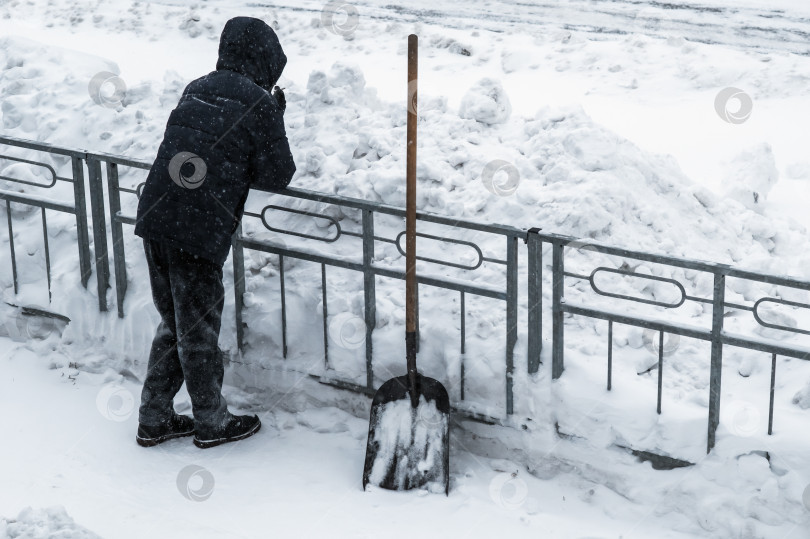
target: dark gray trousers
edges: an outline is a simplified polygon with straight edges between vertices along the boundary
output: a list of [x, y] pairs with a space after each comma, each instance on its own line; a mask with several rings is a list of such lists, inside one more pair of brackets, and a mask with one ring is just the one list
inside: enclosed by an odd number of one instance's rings
[[185, 380], [191, 400], [195, 424], [206, 429], [215, 429], [224, 424], [229, 415], [226, 402], [221, 393], [224, 369], [218, 343], [224, 299], [221, 267], [212, 262], [153, 240], [143, 240], [149, 272], [153, 299], [161, 319], [152, 343], [139, 412], [139, 423], [150, 426], [157, 426], [165, 423], [173, 414], [173, 399]]

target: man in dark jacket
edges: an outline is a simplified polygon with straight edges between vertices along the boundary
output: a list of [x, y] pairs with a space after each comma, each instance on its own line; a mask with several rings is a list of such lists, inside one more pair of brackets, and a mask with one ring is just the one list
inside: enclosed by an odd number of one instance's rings
[[[265, 23], [256, 18], [238, 17], [227, 22], [221, 36], [216, 70], [190, 83], [169, 118], [165, 134], [139, 200], [135, 233], [143, 238], [154, 302], [161, 318], [152, 346], [141, 399], [137, 443], [148, 447], [176, 437], [194, 435], [197, 447], [209, 447], [248, 437], [260, 429], [258, 416], [232, 416], [221, 393], [223, 369], [218, 343], [224, 296], [221, 272], [251, 187], [268, 191], [287, 187], [295, 170], [282, 119], [286, 103], [282, 91], [275, 86], [287, 61], [275, 32]], [[172, 401], [184, 381], [191, 397], [193, 418], [176, 414]]]

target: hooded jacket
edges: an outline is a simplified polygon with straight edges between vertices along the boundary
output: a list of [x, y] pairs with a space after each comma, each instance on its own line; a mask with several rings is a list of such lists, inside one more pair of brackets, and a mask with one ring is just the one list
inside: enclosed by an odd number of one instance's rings
[[190, 83], [185, 89], [177, 106], [170, 114], [162, 142], [147, 178], [139, 200], [135, 231], [136, 235], [171, 245], [222, 266], [227, 257], [233, 234], [241, 219], [250, 187], [265, 190], [284, 189], [296, 171], [284, 128], [283, 113], [270, 91], [278, 80], [287, 61], [275, 32], [263, 20], [247, 17], [238, 17], [227, 21], [221, 36], [216, 70]]

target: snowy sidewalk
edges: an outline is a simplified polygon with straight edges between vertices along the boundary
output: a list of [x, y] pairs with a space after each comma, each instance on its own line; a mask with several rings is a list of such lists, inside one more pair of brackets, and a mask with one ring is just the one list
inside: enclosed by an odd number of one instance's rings
[[[11, 520], [28, 505], [36, 510], [60, 504], [77, 523], [104, 537], [379, 537], [586, 537], [689, 537], [668, 531], [653, 518], [641, 523], [616, 518], [613, 509], [586, 501], [594, 490], [574, 472], [542, 482], [520, 469], [516, 478], [502, 470], [515, 465], [462, 452], [454, 443], [452, 458], [452, 490], [449, 497], [419, 493], [363, 492], [360, 486], [367, 422], [334, 408], [315, 409], [296, 414], [275, 410], [263, 415], [263, 430], [250, 440], [205, 451], [195, 448], [188, 439], [171, 441], [151, 450], [138, 447], [134, 440], [140, 386], [110, 372], [109, 376], [59, 368], [48, 370], [49, 360], [2, 338], [0, 361], [0, 427], [7, 441], [0, 452], [0, 516]], [[639, 508], [639, 520], [650, 508]], [[0, 537], [5, 524], [0, 519]]]

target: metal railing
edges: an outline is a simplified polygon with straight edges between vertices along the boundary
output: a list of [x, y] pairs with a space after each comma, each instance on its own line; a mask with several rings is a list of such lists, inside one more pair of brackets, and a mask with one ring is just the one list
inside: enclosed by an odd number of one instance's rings
[[[356, 271], [363, 274], [366, 384], [361, 385], [338, 379], [324, 378], [323, 382], [373, 395], [376, 386], [374, 374], [372, 334], [376, 325], [376, 276], [405, 280], [404, 269], [388, 267], [374, 261], [376, 245], [380, 243], [394, 244], [404, 260], [404, 252], [400, 244], [404, 231], [392, 238], [375, 234], [375, 223], [382, 215], [405, 219], [405, 209], [378, 203], [292, 188], [275, 194], [360, 212], [360, 230], [348, 230], [337, 221], [319, 213], [291, 209], [275, 205], [267, 205], [259, 213], [246, 211], [245, 218], [260, 219], [266, 229], [281, 234], [287, 234], [325, 243], [334, 243], [345, 237], [361, 239], [360, 254], [353, 259], [300, 248], [296, 249], [247, 238], [238, 233], [233, 239], [233, 255], [237, 328], [237, 341], [241, 347], [243, 341], [242, 300], [245, 288], [244, 248], [278, 255], [279, 259], [279, 275], [281, 299], [283, 355], [287, 354], [287, 342], [284, 258], [295, 258], [316, 263], [321, 267], [322, 318], [324, 362], [328, 365], [327, 307], [328, 301], [326, 270], [328, 266]], [[502, 242], [505, 248], [505, 259], [487, 255], [476, 243], [451, 236], [422, 233], [416, 235], [427, 240], [469, 247], [477, 254], [474, 262], [466, 264], [417, 255], [417, 261], [471, 273], [488, 263], [505, 266], [505, 287], [483, 286], [466, 280], [417, 272], [417, 285], [434, 287], [459, 293], [460, 307], [460, 340], [461, 366], [459, 396], [464, 401], [464, 355], [466, 351], [466, 299], [468, 295], [480, 296], [504, 301], [506, 310], [505, 389], [506, 414], [511, 415], [514, 411], [513, 380], [514, 366], [514, 351], [518, 334], [518, 240], [525, 238], [526, 231], [508, 226], [476, 223], [417, 211], [417, 222], [436, 224], [452, 233], [476, 232]], [[292, 212], [328, 220], [335, 233], [324, 238], [270, 226], [265, 216], [268, 210]], [[488, 421], [494, 420], [469, 411], [456, 410], [467, 416]]]
[[101, 163], [104, 163], [107, 179], [109, 206], [110, 232], [111, 233], [117, 309], [119, 318], [124, 318], [124, 307], [128, 284], [128, 278], [126, 268], [125, 239], [122, 224], [135, 225], [135, 217], [123, 215], [121, 204], [121, 192], [139, 197], [143, 182], [134, 188], [121, 187], [119, 181], [119, 167], [128, 167], [141, 170], [150, 170], [150, 163], [118, 156], [95, 154], [88, 157], [92, 167], [100, 177], [101, 173]]
[[[244, 345], [243, 300], [245, 289], [245, 273], [244, 250], [249, 249], [277, 255], [279, 259], [279, 271], [282, 341], [282, 356], [287, 357], [287, 309], [284, 259], [291, 258], [321, 264], [321, 277], [323, 344], [324, 363], [328, 365], [328, 308], [327, 267], [341, 268], [359, 272], [363, 275], [366, 383], [362, 385], [335, 377], [318, 377], [323, 383], [363, 393], [373, 393], [375, 387], [372, 334], [376, 325], [376, 277], [404, 279], [404, 271], [374, 263], [375, 244], [381, 242], [395, 245], [404, 258], [404, 253], [400, 245], [401, 233], [392, 238], [375, 234], [375, 216], [385, 215], [404, 219], [404, 209], [392, 206], [295, 188], [269, 193], [277, 198], [289, 198], [339, 207], [345, 211], [359, 211], [362, 217], [359, 231], [349, 230], [338, 221], [323, 214], [272, 204], [265, 205], [259, 212], [245, 210], [244, 220], [253, 219], [269, 231], [323, 244], [338, 244], [342, 238], [356, 238], [362, 240], [361, 254], [355, 258], [300, 247], [294, 248], [256, 240], [242, 235], [242, 225], [238, 228], [232, 239], [236, 328], [237, 344], [241, 351]], [[478, 259], [472, 264], [464, 264], [423, 256], [416, 257], [422, 262], [467, 271], [475, 271], [485, 263], [505, 266], [505, 286], [499, 287], [484, 286], [467, 281], [428, 274], [420, 274], [417, 278], [418, 285], [436, 287], [459, 293], [461, 306], [460, 315], [461, 384], [460, 395], [464, 399], [464, 356], [466, 344], [466, 296], [473, 295], [500, 300], [506, 303], [505, 398], [507, 415], [514, 412], [513, 380], [514, 354], [518, 331], [518, 239], [525, 239], [525, 231], [513, 227], [477, 223], [421, 212], [417, 214], [417, 221], [439, 225], [457, 232], [476, 232], [500, 239], [505, 247], [506, 258], [488, 257], [476, 243], [448, 236], [420, 233], [421, 238], [472, 248]], [[118, 314], [123, 318], [127, 279], [122, 224], [135, 225], [136, 217], [122, 213], [121, 194], [138, 197], [143, 184], [128, 188], [119, 186], [118, 166], [127, 166], [148, 170], [150, 163], [115, 156], [88, 154], [88, 160], [100, 170], [102, 161], [106, 166]], [[330, 236], [323, 237], [275, 227], [268, 220], [267, 215], [270, 211], [291, 213], [329, 221]], [[494, 418], [472, 411], [456, 410], [468, 417], [494, 423]]]
[[[19, 281], [12, 212], [12, 203], [39, 208], [41, 213], [42, 231], [49, 303], [52, 297], [51, 262], [46, 209], [74, 215], [76, 223], [78, 256], [82, 287], [86, 287], [92, 271], [87, 216], [83, 161], [86, 154], [80, 151], [54, 147], [47, 144], [7, 137], [0, 137], [0, 147], [6, 147], [0, 155], [0, 165], [4, 162], [21, 163], [42, 169], [50, 175], [50, 182], [41, 183], [1, 174], [0, 179], [4, 181], [37, 188], [37, 194], [29, 194], [0, 189], [0, 200], [5, 200], [10, 251], [10, 261], [15, 295], [19, 293]], [[52, 157], [59, 156], [69, 160], [71, 173], [70, 177], [60, 176], [55, 168], [47, 162], [29, 159], [7, 153], [9, 148], [23, 148], [31, 152], [44, 153]], [[57, 200], [46, 191], [57, 186], [57, 182], [72, 183], [72, 203], [67, 203]], [[99, 306], [103, 311], [106, 307], [103, 303], [103, 281], [99, 279]], [[96, 201], [97, 207], [103, 211], [103, 201]], [[103, 214], [100, 224], [103, 228]], [[3, 166], [0, 170], [5, 170], [8, 166]]]
[[[539, 328], [541, 323], [540, 269], [542, 265], [542, 244], [550, 244], [552, 249], [552, 379], [559, 379], [564, 369], [564, 321], [562, 316], [566, 313], [608, 321], [607, 388], [612, 390], [613, 323], [625, 324], [659, 332], [657, 413], [661, 414], [664, 358], [663, 335], [667, 333], [707, 341], [711, 344], [707, 452], [714, 448], [720, 417], [722, 359], [724, 346], [728, 345], [772, 354], [768, 434], [772, 434], [777, 355], [806, 360], [810, 359], [810, 349], [724, 331], [724, 319], [727, 308], [751, 312], [756, 322], [761, 326], [799, 334], [810, 334], [810, 331], [764, 321], [757, 310], [760, 305], [767, 302], [809, 309], [810, 305], [773, 297], [762, 297], [752, 305], [728, 302], [725, 298], [727, 277], [809, 291], [810, 282], [791, 278], [738, 269], [727, 265], [673, 257], [623, 249], [554, 234], [542, 234], [539, 229], [532, 229], [528, 234], [530, 290], [535, 287], [533, 307], [530, 311], [530, 327]], [[663, 265], [711, 275], [713, 284], [711, 298], [705, 298], [687, 294], [684, 285], [676, 280], [601, 266], [594, 268], [588, 276], [565, 271], [565, 251], [571, 247], [628, 259]], [[711, 305], [712, 313], [709, 328], [648, 317], [637, 316], [616, 310], [592, 307], [565, 301], [565, 277], [588, 282], [590, 288], [595, 294], [621, 300], [657, 306], [666, 309], [676, 309], [688, 301]], [[677, 302], [660, 301], [608, 292], [595, 285], [595, 277], [600, 271], [673, 284], [681, 297]], [[529, 331], [529, 357], [540, 347], [539, 332]]]
[[[543, 246], [551, 249], [551, 376], [555, 381], [563, 375], [565, 348], [565, 314], [604, 320], [608, 322], [607, 389], [612, 390], [613, 324], [624, 324], [658, 332], [657, 412], [662, 411], [665, 332], [710, 343], [707, 452], [714, 448], [720, 415], [722, 361], [724, 345], [772, 354], [768, 434], [773, 432], [774, 397], [777, 356], [810, 359], [810, 348], [733, 333], [724, 329], [724, 315], [728, 309], [750, 312], [758, 326], [794, 334], [810, 335], [810, 331], [767, 321], [761, 316], [760, 307], [768, 303], [799, 309], [810, 309], [810, 304], [764, 295], [750, 305], [726, 301], [726, 279], [731, 278], [810, 291], [810, 281], [743, 270], [725, 265], [612, 247], [575, 238], [500, 225], [480, 223], [421, 212], [417, 214], [423, 240], [469, 248], [474, 255], [471, 262], [447, 260], [422, 254], [418, 258], [423, 265], [470, 274], [485, 265], [503, 267], [504, 286], [481, 285], [479, 281], [420, 271], [417, 283], [459, 294], [460, 306], [461, 394], [464, 398], [464, 357], [466, 345], [466, 302], [468, 294], [505, 302], [505, 371], [504, 390], [507, 416], [514, 413], [514, 353], [518, 336], [518, 239], [527, 243], [527, 373], [536, 374], [541, 363], [543, 306]], [[376, 322], [376, 278], [404, 279], [404, 270], [375, 260], [375, 250], [381, 245], [394, 245], [400, 256], [405, 255], [400, 244], [402, 226], [387, 225], [388, 236], [375, 232], [381, 219], [403, 219], [404, 209], [379, 203], [293, 188], [273, 193], [274, 201], [257, 211], [246, 211], [243, 222], [261, 223], [265, 230], [309, 242], [317, 248], [292, 247], [243, 235], [241, 226], [233, 239], [233, 255], [236, 332], [238, 346], [244, 346], [243, 301], [245, 290], [245, 249], [278, 255], [283, 357], [287, 356], [287, 290], [284, 259], [299, 259], [320, 265], [324, 364], [329, 364], [327, 267], [362, 273], [365, 332], [365, 384], [318, 376], [322, 382], [369, 395], [375, 390], [373, 338]], [[107, 311], [106, 291], [110, 284], [104, 190], [106, 181], [118, 317], [123, 317], [127, 291], [125, 240], [123, 225], [135, 224], [135, 217], [122, 211], [122, 196], [139, 196], [142, 183], [125, 188], [120, 185], [121, 166], [146, 171], [152, 164], [124, 157], [69, 149], [0, 136], [0, 144], [69, 158], [73, 176], [61, 178], [50, 164], [18, 155], [0, 154], [0, 158], [46, 169], [52, 180], [42, 184], [2, 175], [0, 179], [47, 189], [61, 181], [73, 183], [73, 205], [32, 195], [0, 190], [0, 198], [6, 201], [15, 288], [18, 292], [10, 204], [19, 203], [42, 208], [48, 281], [50, 269], [45, 209], [75, 214], [82, 285], [86, 286], [92, 270], [85, 197], [84, 167], [87, 168], [100, 311]], [[565, 251], [574, 249], [705, 274], [713, 281], [709, 298], [689, 293], [682, 282], [621, 267], [596, 266], [589, 274], [566, 271]], [[596, 283], [599, 275], [637, 278], [670, 286], [676, 291], [674, 301], [611, 292]], [[656, 316], [637, 315], [631, 312], [566, 301], [565, 292], [575, 290], [570, 279], [582, 284], [597, 297], [658, 308]], [[277, 227], [268, 216], [272, 212], [289, 212], [310, 219], [326, 219], [328, 235], [319, 235]], [[711, 306], [711, 316], [702, 327], [669, 319], [660, 315], [675, 311], [688, 302]], [[466, 235], [483, 234], [488, 246], [499, 243], [506, 255], [489, 254]], [[356, 256], [327, 251], [326, 246], [341, 246], [349, 239], [360, 243]], [[324, 206], [339, 207], [344, 215], [354, 212], [358, 219], [341, 221], [322, 211]], [[318, 206], [319, 211], [295, 208], [275, 202], [285, 199]], [[474, 419], [497, 422], [494, 418], [470, 411], [456, 410]], [[426, 232], [426, 225], [441, 228], [443, 233]], [[351, 222], [359, 223], [352, 231]]]

